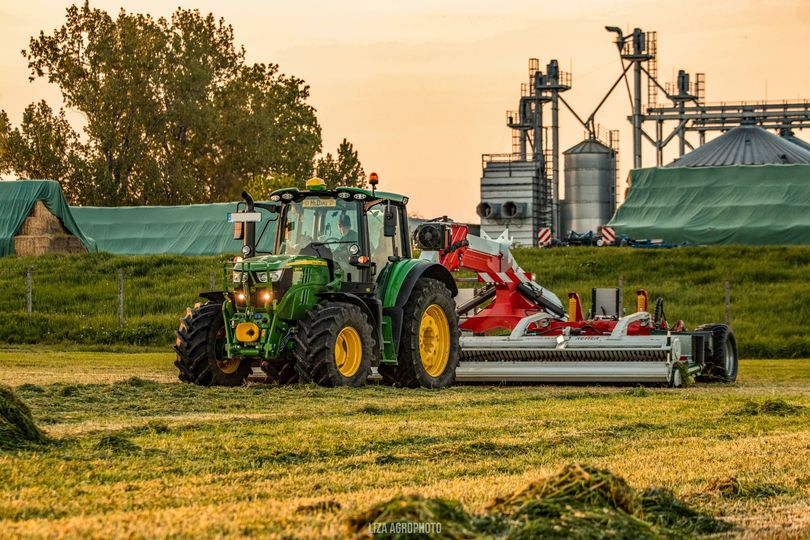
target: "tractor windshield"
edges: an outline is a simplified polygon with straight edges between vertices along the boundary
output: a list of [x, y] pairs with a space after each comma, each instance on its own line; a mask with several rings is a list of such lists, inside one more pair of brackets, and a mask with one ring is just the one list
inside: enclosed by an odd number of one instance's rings
[[299, 201], [286, 204], [280, 222], [280, 244], [277, 254], [299, 255], [311, 255], [332, 259], [349, 273], [355, 273], [356, 269], [348, 264], [349, 255], [356, 254], [360, 251], [359, 224], [359, 202], [354, 200], [346, 200], [339, 198], [310, 196]]

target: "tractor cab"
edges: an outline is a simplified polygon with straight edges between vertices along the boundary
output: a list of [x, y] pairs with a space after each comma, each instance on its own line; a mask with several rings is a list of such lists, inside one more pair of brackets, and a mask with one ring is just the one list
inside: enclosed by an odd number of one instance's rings
[[280, 205], [274, 254], [286, 256], [310, 256], [326, 261], [333, 276], [345, 283], [347, 289], [358, 288], [348, 284], [365, 284], [376, 283], [386, 264], [411, 256], [406, 211], [407, 197], [358, 188], [342, 187], [329, 191], [322, 180], [316, 178], [307, 182], [307, 189], [288, 188], [273, 192], [270, 201]]

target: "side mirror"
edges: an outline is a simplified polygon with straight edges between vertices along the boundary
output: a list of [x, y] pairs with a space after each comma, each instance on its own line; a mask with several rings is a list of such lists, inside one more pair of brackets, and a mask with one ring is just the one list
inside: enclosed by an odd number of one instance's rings
[[390, 206], [386, 208], [384, 216], [384, 237], [392, 237], [396, 236], [397, 214]]
[[234, 240], [243, 240], [244, 238], [244, 223], [242, 222], [235, 222], [234, 225]]

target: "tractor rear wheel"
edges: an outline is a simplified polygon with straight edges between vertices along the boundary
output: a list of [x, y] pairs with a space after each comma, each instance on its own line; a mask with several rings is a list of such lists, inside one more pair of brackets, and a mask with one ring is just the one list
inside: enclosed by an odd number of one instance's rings
[[199, 303], [188, 309], [186, 315], [181, 319], [179, 328], [176, 332], [176, 342], [175, 346], [176, 356], [175, 365], [179, 370], [180, 381], [206, 386], [239, 386], [245, 383], [252, 370], [252, 366], [249, 360], [228, 359], [225, 354], [225, 329], [221, 303], [216, 302]]
[[447, 287], [437, 280], [426, 278], [418, 281], [404, 309], [403, 325], [398, 354], [398, 362], [397, 366], [381, 365], [379, 371], [386, 384], [405, 387], [445, 388], [453, 383], [459, 359], [459, 333], [458, 318], [452, 296]]
[[697, 327], [695, 331], [710, 331], [712, 335], [713, 353], [706, 346], [705, 355], [706, 368], [696, 379], [701, 382], [735, 382], [738, 371], [738, 356], [736, 339], [731, 328], [724, 324], [708, 324]]
[[371, 360], [374, 354], [375, 341], [372, 335], [372, 328], [366, 316], [360, 308], [352, 304], [335, 302], [316, 306], [299, 322], [295, 339], [296, 345], [293, 351], [295, 359], [295, 368], [302, 382], [313, 382], [321, 386], [331, 387], [344, 386], [358, 387], [366, 385], [371, 371]]

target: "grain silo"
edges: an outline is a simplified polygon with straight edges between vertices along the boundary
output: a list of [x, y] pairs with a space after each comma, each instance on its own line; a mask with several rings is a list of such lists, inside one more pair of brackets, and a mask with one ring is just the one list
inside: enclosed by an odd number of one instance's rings
[[561, 203], [561, 234], [566, 237], [570, 232], [585, 233], [589, 231], [597, 232], [600, 227], [608, 223], [616, 210], [616, 151], [593, 138], [588, 138], [564, 152], [564, 174], [565, 198]]

